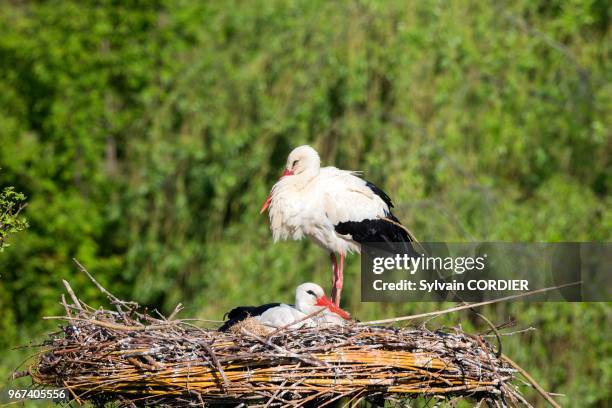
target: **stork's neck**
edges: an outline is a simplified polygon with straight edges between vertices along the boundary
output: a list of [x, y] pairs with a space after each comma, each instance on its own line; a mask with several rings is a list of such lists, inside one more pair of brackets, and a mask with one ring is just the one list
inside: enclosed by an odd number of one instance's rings
[[324, 307], [321, 306], [313, 305], [312, 303], [304, 302], [306, 301], [301, 301], [301, 299], [296, 299], [296, 305], [295, 305], [298, 310], [305, 314], [310, 314], [318, 311]]
[[297, 174], [291, 177], [293, 183], [296, 187], [300, 189], [306, 187], [313, 179], [319, 175], [320, 171], [320, 167], [308, 169], [299, 174]]

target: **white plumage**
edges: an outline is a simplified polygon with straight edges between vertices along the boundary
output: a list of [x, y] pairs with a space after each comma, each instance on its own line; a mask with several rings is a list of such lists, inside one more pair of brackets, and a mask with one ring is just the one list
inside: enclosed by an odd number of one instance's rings
[[305, 183], [296, 182], [297, 175], [290, 177], [284, 177], [275, 184], [272, 190], [272, 200], [269, 210], [272, 234], [275, 241], [291, 239], [298, 240], [307, 236], [324, 249], [343, 254], [360, 251], [360, 244], [353, 240], [351, 234], [341, 235], [334, 229], [335, 225], [344, 222], [385, 217], [389, 211], [388, 205], [368, 188], [365, 181], [357, 176], [355, 172], [343, 170], [333, 167], [320, 168], [320, 172]]
[[[295, 305], [282, 304], [267, 310], [257, 318], [262, 325], [275, 328], [289, 326], [292, 328], [309, 327], [332, 325], [345, 324], [348, 318], [348, 314], [340, 309], [329, 310], [335, 306], [325, 295], [323, 290], [319, 285], [312, 283], [306, 283], [297, 287], [296, 292], [296, 301]], [[309, 315], [315, 313], [321, 310], [324, 309], [321, 313], [307, 319], [304, 319]], [[338, 313], [344, 314], [345, 318], [341, 317]]]
[[[289, 327], [293, 329], [297, 328], [346, 324], [350, 317], [346, 312], [335, 305], [325, 294], [323, 289], [315, 283], [303, 283], [296, 288], [295, 299], [295, 305], [281, 304], [269, 304], [255, 307], [251, 306], [237, 307], [228, 313], [228, 320], [219, 330], [225, 331], [235, 324], [249, 317], [253, 317], [266, 327], [271, 328]], [[318, 313], [309, 317], [312, 313]]]
[[[285, 239], [300, 240], [305, 236], [330, 253], [334, 273], [332, 297], [338, 306], [343, 282], [343, 271], [344, 257], [347, 253], [360, 252], [360, 242], [411, 241], [406, 231], [399, 228], [399, 222], [391, 212], [392, 203], [388, 196], [374, 185], [359, 177], [359, 173], [331, 167], [320, 167], [320, 159], [318, 154], [312, 147], [305, 145], [296, 148], [289, 154], [283, 175], [273, 187], [269, 196], [262, 208], [261, 213], [268, 208], [274, 242]], [[336, 262], [335, 252], [340, 255], [340, 267]]]

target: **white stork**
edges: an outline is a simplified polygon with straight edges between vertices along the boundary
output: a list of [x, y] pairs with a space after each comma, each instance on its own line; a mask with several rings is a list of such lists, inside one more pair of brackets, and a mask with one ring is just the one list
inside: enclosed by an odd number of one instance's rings
[[[411, 235], [391, 212], [392, 202], [387, 194], [371, 183], [359, 177], [359, 173], [331, 167], [321, 167], [319, 154], [310, 146], [304, 145], [296, 148], [289, 154], [283, 174], [279, 180], [273, 187], [260, 213], [269, 208], [269, 214], [274, 241], [293, 239], [298, 240], [306, 236], [330, 253], [333, 270], [332, 300], [339, 306], [343, 280], [344, 260], [346, 253], [361, 252], [361, 243], [372, 242], [403, 243], [415, 241]], [[339, 254], [340, 259], [339, 266], [335, 253]]]
[[[298, 286], [295, 293], [295, 305], [272, 303], [259, 306], [241, 306], [233, 309], [227, 315], [228, 319], [219, 330], [226, 331], [237, 323], [252, 316], [263, 325], [270, 328], [288, 327], [292, 328], [309, 327], [345, 324], [350, 318], [349, 314], [335, 305], [325, 294], [323, 289], [315, 283], [305, 283]], [[313, 316], [306, 318], [316, 312], [321, 312]]]

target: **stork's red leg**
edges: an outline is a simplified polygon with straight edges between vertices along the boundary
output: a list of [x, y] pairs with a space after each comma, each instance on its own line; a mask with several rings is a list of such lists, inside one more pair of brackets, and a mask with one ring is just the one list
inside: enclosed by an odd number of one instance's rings
[[334, 252], [330, 252], [330, 257], [332, 264], [333, 273], [332, 284], [332, 300], [334, 300], [336, 296], [336, 286], [338, 274], [338, 266], [336, 256]]
[[340, 263], [337, 269], [337, 276], [335, 276], [335, 281], [333, 294], [335, 294], [332, 299], [338, 307], [340, 304], [341, 293], [343, 285], [343, 280], [344, 258], [344, 253], [340, 253]]

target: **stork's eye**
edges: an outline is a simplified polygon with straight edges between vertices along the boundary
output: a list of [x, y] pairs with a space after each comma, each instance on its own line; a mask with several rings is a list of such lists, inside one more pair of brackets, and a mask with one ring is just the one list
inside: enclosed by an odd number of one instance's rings
[[294, 168], [299, 161], [300, 160], [294, 160], [292, 164], [292, 168]]
[[307, 293], [315, 297], [316, 297], [316, 294], [313, 292], [315, 291], [309, 290], [308, 289]]

